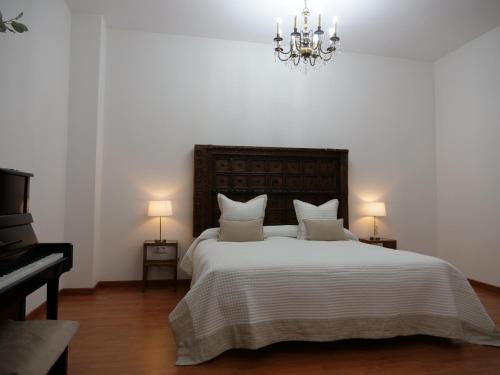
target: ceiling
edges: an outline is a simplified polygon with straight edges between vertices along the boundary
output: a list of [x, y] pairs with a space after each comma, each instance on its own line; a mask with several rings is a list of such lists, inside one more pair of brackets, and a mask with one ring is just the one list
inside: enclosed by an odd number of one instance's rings
[[[318, 11], [322, 11], [324, 23], [330, 20], [336, 15], [339, 19], [339, 35], [342, 39], [342, 51], [355, 52], [411, 59], [432, 61], [443, 56], [467, 42], [500, 25], [500, 0], [307, 0], [314, 20]], [[303, 9], [303, 0], [67, 0], [72, 11], [99, 14], [104, 14], [108, 27], [154, 32], [264, 43], [271, 43], [274, 36], [276, 16], [283, 18], [283, 30], [286, 35], [291, 31], [293, 15]]]

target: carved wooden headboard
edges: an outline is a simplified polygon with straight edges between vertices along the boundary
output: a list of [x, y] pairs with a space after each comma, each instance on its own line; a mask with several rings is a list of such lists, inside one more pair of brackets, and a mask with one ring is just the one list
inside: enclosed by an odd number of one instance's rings
[[217, 193], [222, 193], [234, 200], [246, 201], [260, 194], [268, 194], [268, 199], [265, 218], [265, 225], [297, 224], [292, 199], [298, 199], [317, 205], [334, 198], [339, 200], [338, 218], [343, 218], [345, 227], [349, 226], [348, 207], [348, 150], [293, 148], [195, 145], [194, 156], [194, 200], [193, 235], [197, 236], [205, 229], [218, 226], [219, 212], [217, 201]]

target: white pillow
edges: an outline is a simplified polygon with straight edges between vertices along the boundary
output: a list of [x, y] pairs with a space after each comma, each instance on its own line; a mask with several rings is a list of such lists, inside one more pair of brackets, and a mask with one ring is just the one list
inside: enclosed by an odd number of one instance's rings
[[264, 219], [267, 202], [267, 195], [260, 195], [246, 202], [242, 202], [234, 201], [219, 193], [217, 197], [219, 208], [221, 212], [221, 219], [237, 221], [245, 221], [259, 219]]
[[306, 219], [318, 220], [319, 219], [337, 219], [337, 214], [339, 203], [338, 199], [333, 199], [319, 206], [316, 206], [312, 204], [298, 200], [293, 200], [296, 215], [299, 226], [298, 227], [298, 232], [297, 239], [306, 239], [306, 232], [303, 220]]

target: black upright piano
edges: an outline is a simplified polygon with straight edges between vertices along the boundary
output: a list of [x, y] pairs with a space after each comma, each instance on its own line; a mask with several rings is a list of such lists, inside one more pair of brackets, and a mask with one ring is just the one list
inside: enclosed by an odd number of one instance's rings
[[39, 243], [32, 227], [33, 219], [29, 211], [29, 200], [30, 178], [34, 176], [29, 173], [0, 168], [0, 319], [7, 319], [24, 320], [26, 312], [26, 296], [42, 286], [47, 285], [47, 292], [46, 313], [47, 319], [57, 319], [58, 313], [58, 305], [59, 279], [62, 273], [69, 271], [72, 267], [72, 254], [73, 246], [69, 243]]

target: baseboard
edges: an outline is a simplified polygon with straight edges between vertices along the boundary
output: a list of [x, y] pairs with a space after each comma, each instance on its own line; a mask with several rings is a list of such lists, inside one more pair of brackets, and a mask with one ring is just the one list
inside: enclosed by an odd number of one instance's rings
[[[125, 287], [133, 287], [142, 288], [142, 280], [124, 280], [122, 281], [101, 281], [96, 284], [96, 289], [102, 288]], [[165, 287], [172, 286], [175, 282], [172, 280], [148, 280], [147, 285], [149, 287]], [[183, 285], [190, 285], [192, 279], [180, 279], [176, 281], [178, 286]]]
[[101, 281], [97, 283], [96, 288], [97, 289], [105, 288], [124, 287], [140, 287], [142, 284], [142, 280], [123, 280], [119, 281]]
[[[64, 288], [60, 290], [60, 295], [86, 295], [95, 293], [97, 289], [105, 288], [122, 287], [142, 287], [142, 280], [121, 280], [117, 281], [101, 281], [97, 282], [93, 288]], [[148, 287], [165, 287], [172, 286], [174, 282], [173, 280], [148, 280]], [[177, 285], [190, 285], [192, 279], [181, 279], [177, 280]]]
[[60, 290], [59, 294], [62, 295], [90, 295], [95, 293], [95, 289], [96, 287], [92, 288], [64, 288]]
[[[95, 293], [95, 288], [68, 288], [59, 290], [59, 296], [70, 295], [90, 295]], [[46, 301], [41, 303], [41, 304], [26, 315], [26, 320], [30, 320], [39, 319], [45, 319]]]
[[[100, 281], [92, 288], [64, 288], [59, 291], [59, 296], [91, 295], [94, 294], [99, 289], [118, 287], [133, 287], [142, 288], [142, 280], [124, 280], [122, 281]], [[45, 301], [26, 315], [26, 320], [32, 320], [44, 314], [46, 306], [46, 302]], [[159, 287], [169, 287], [173, 285], [174, 281], [172, 280], [148, 280], [148, 287], [158, 288]], [[178, 286], [185, 286], [189, 287], [192, 279], [180, 279], [176, 281]]]
[[[101, 281], [96, 284], [94, 288], [69, 288], [61, 289], [59, 293], [61, 295], [90, 295], [95, 293], [97, 289], [119, 287], [135, 287], [139, 288], [142, 287], [142, 280], [125, 280], [121, 281]], [[493, 292], [500, 293], [500, 287], [482, 282], [472, 279], [468, 279], [469, 283], [473, 286], [479, 287]], [[45, 311], [46, 303], [45, 301], [29, 313], [26, 317], [27, 320], [31, 320], [41, 315]], [[157, 287], [172, 286], [174, 280], [148, 280], [148, 287]], [[179, 285], [189, 286], [191, 282], [191, 279], [182, 279], [177, 281]]]
[[28, 314], [26, 316], [26, 320], [33, 320], [37, 318], [38, 316], [43, 315], [44, 315], [46, 308], [46, 303], [44, 300], [39, 306], [34, 309]]
[[472, 279], [468, 279], [469, 283], [473, 286], [479, 287], [489, 291], [495, 292], [496, 293], [500, 293], [500, 287], [486, 283], [482, 282]]

